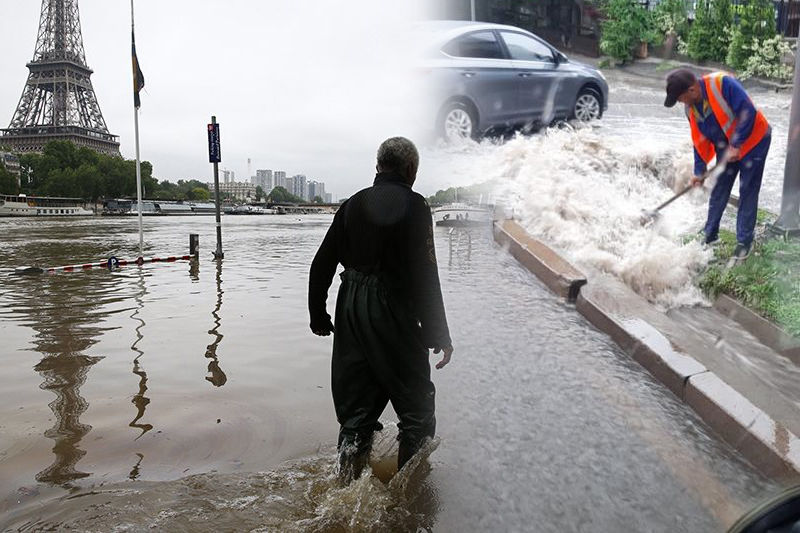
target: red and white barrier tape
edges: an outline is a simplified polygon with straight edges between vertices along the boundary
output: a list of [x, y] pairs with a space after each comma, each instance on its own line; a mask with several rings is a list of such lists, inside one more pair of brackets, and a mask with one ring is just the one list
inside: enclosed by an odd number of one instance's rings
[[182, 260], [189, 260], [193, 257], [190, 255], [185, 255], [181, 256], [172, 256], [161, 258], [140, 258], [132, 261], [124, 260], [117, 260], [114, 258], [100, 262], [49, 268], [43, 270], [48, 273], [55, 272], [69, 272], [99, 268], [108, 268], [114, 259], [114, 267], [133, 265], [140, 265], [148, 263], [171, 262]]

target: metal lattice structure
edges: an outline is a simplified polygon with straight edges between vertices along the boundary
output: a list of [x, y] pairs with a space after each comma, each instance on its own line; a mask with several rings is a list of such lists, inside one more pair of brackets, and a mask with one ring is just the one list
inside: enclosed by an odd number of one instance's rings
[[29, 76], [14, 115], [8, 128], [1, 130], [0, 144], [17, 153], [41, 152], [47, 143], [54, 140], [68, 140], [79, 146], [84, 146], [105, 154], [119, 155], [118, 137], [109, 133], [98, 103], [90, 78], [93, 71], [87, 67], [79, 17], [78, 0], [43, 0], [41, 11], [37, 41], [33, 59], [28, 64]]

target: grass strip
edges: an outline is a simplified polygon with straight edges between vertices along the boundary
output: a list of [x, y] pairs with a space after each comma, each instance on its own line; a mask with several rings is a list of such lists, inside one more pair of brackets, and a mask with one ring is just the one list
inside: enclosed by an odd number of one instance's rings
[[722, 293], [735, 297], [748, 308], [775, 323], [794, 336], [800, 337], [800, 242], [760, 238], [754, 244], [749, 257], [741, 264], [726, 270], [727, 263], [731, 256], [736, 245], [735, 233], [725, 230], [720, 230], [720, 243], [714, 247], [715, 256], [700, 280], [700, 287], [709, 297], [714, 298]]

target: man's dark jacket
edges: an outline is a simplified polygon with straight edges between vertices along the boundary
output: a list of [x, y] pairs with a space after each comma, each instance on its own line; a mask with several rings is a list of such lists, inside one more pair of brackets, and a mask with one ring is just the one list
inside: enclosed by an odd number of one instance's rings
[[451, 345], [439, 280], [434, 247], [431, 211], [425, 199], [410, 188], [401, 175], [394, 173], [378, 173], [372, 187], [362, 190], [343, 203], [335, 216], [332, 224], [312, 263], [309, 284], [309, 307], [312, 331], [329, 331], [331, 327], [330, 317], [326, 310], [327, 294], [338, 264], [365, 274], [374, 274], [382, 278], [398, 298], [405, 299], [421, 326], [421, 343], [428, 348], [443, 348]]

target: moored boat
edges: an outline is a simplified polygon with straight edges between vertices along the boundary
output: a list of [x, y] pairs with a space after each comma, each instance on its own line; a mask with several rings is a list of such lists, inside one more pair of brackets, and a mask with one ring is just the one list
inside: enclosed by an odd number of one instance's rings
[[493, 219], [493, 210], [492, 206], [486, 205], [473, 205], [465, 203], [451, 203], [434, 209], [433, 216], [436, 226], [456, 227], [480, 226], [490, 224]]
[[0, 217], [45, 216], [93, 216], [94, 212], [86, 208], [86, 201], [77, 198], [44, 197], [21, 195], [0, 195]]

